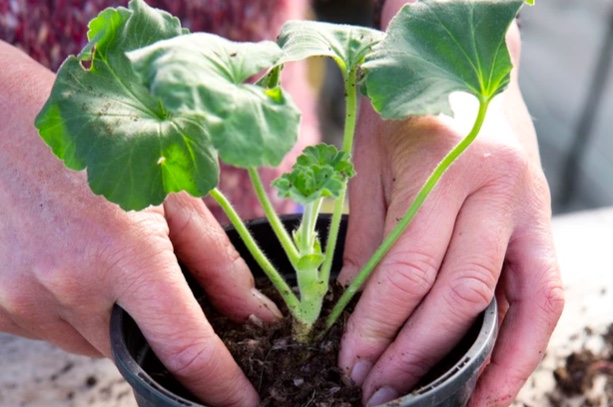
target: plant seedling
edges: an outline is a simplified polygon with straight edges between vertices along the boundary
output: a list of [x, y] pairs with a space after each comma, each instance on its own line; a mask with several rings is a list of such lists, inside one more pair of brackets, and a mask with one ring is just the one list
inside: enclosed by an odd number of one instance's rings
[[[91, 190], [130, 211], [162, 203], [168, 194], [184, 190], [196, 197], [211, 196], [219, 203], [264, 272], [278, 289], [294, 319], [296, 340], [310, 341], [329, 283], [332, 262], [348, 181], [355, 173], [351, 156], [360, 89], [383, 119], [399, 120], [408, 116], [450, 114], [449, 95], [455, 91], [469, 92], [480, 102], [472, 130], [437, 165], [397, 225], [346, 290], [324, 325], [329, 328], [397, 239], [401, 235], [444, 173], [478, 136], [490, 101], [508, 86], [512, 65], [505, 41], [506, 31], [525, 0], [425, 0], [404, 6], [392, 20], [386, 32], [360, 27], [308, 21], [286, 22], [276, 42], [237, 43], [212, 34], [187, 32], [176, 17], [146, 5], [143, 0], [131, 0], [128, 8], [107, 8], [89, 23], [88, 44], [78, 56], [70, 56], [60, 68], [51, 95], [35, 121], [41, 136], [66, 166], [74, 170], [86, 169]], [[290, 172], [273, 182], [282, 197], [293, 199], [305, 208], [300, 226], [291, 234], [287, 232], [274, 211], [258, 173], [258, 167], [279, 165], [298, 139], [300, 113], [282, 86], [282, 71], [284, 64], [316, 56], [331, 57], [340, 68], [345, 86], [346, 116], [342, 149], [322, 144], [306, 148]], [[219, 160], [247, 170], [262, 207], [296, 272], [299, 294], [295, 294], [258, 246], [218, 186]], [[323, 198], [336, 200], [324, 249], [314, 228]], [[260, 74], [256, 83], [248, 80]]]

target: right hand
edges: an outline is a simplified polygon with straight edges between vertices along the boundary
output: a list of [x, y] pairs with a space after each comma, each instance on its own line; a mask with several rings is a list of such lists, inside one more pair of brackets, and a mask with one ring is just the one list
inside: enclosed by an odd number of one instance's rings
[[90, 192], [84, 172], [74, 172], [65, 168], [39, 137], [33, 124], [35, 117], [49, 94], [54, 78], [53, 74], [16, 49], [0, 41], [0, 224], [0, 330], [25, 337], [45, 340], [72, 353], [111, 357], [109, 326], [111, 309], [116, 302], [134, 318], [161, 361], [195, 395], [207, 403], [226, 406], [255, 406], [258, 401], [257, 394], [210, 326], [188, 287], [177, 261], [177, 255], [187, 265], [217, 307], [235, 319], [244, 321], [252, 314], [265, 321], [274, 320], [280, 313], [273, 304], [254, 289], [253, 279], [246, 265], [229, 242], [222, 229], [201, 200], [182, 194], [170, 196], [163, 206], [136, 212], [126, 212]]

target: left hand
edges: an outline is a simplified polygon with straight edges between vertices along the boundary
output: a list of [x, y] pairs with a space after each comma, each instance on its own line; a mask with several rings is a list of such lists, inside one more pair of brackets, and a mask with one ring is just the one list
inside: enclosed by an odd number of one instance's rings
[[[563, 308], [563, 290], [551, 235], [549, 189], [540, 165], [535, 132], [517, 84], [517, 73], [514, 69], [511, 87], [492, 102], [480, 135], [442, 178], [403, 235], [384, 258], [367, 283], [356, 309], [349, 319], [338, 364], [354, 382], [363, 387], [363, 402], [368, 405], [377, 405], [404, 394], [440, 359], [451, 349], [496, 295], [499, 304], [500, 332], [490, 363], [483, 372], [470, 402], [471, 406], [508, 406], [543, 356], [549, 339]], [[356, 139], [355, 160], [358, 174], [350, 187], [351, 214], [341, 282], [351, 280], [404, 213], [434, 166], [469, 131], [475, 116], [476, 104], [459, 97], [451, 99], [457, 119], [445, 117], [426, 117], [384, 122], [366, 105], [362, 111]], [[513, 25], [507, 38], [516, 67], [519, 57], [519, 31]]]

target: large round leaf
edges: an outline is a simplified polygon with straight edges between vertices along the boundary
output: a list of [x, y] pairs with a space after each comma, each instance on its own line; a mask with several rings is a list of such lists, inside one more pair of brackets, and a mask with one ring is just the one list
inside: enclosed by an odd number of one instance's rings
[[281, 55], [281, 50], [274, 42], [266, 41], [255, 43], [230, 41], [215, 35], [203, 33], [195, 33], [159, 42], [128, 54], [137, 73], [153, 95], [173, 114], [188, 114], [196, 116], [209, 128], [213, 143], [223, 161], [234, 166], [243, 167], [277, 166], [294, 145], [297, 139], [300, 113], [289, 96], [279, 86], [271, 89], [254, 84], [244, 83], [247, 79], [275, 65]]
[[451, 114], [448, 97], [452, 91], [467, 91], [482, 100], [489, 100], [504, 89], [509, 82], [512, 65], [505, 41], [505, 33], [525, 0], [424, 0], [413, 4], [407, 4], [390, 23], [385, 37], [366, 58], [363, 68], [366, 74], [366, 90], [375, 108], [385, 118], [397, 119], [412, 115], [423, 115], [444, 113]]
[[89, 43], [80, 57], [70, 56], [60, 68], [49, 99], [36, 119], [36, 125], [42, 137], [67, 167], [77, 170], [87, 169], [89, 182], [93, 191], [120, 205], [124, 209], [138, 209], [161, 203], [168, 193], [183, 190], [197, 196], [203, 196], [217, 184], [219, 170], [216, 155], [206, 130], [196, 116], [171, 116], [139, 81], [124, 53], [158, 41], [184, 34], [178, 20], [167, 13], [148, 7], [142, 0], [132, 0], [128, 8], [107, 9], [90, 23]]

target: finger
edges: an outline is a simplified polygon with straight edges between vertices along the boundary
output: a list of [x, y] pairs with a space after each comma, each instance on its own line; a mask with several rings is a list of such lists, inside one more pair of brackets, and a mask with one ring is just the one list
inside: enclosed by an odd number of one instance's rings
[[[12, 281], [4, 286], [8, 289], [0, 297], [0, 330], [28, 338], [44, 340], [68, 352], [94, 357], [100, 357], [104, 355], [87, 340], [73, 326], [60, 316], [58, 304], [49, 299], [53, 297], [38, 283], [23, 286], [19, 289], [15, 287], [16, 281]], [[106, 335], [108, 338], [108, 324], [106, 324]], [[110, 356], [110, 346], [109, 351], [106, 355]]]
[[[444, 187], [441, 182], [440, 188], [434, 190], [428, 202], [419, 212], [402, 236], [390, 250], [371, 277], [357, 305], [348, 322], [345, 334], [342, 341], [339, 362], [340, 366], [351, 378], [358, 385], [362, 383], [368, 372], [383, 351], [395, 337], [398, 330], [432, 287], [450, 239], [460, 202], [464, 201], [465, 193], [462, 188], [454, 190]], [[396, 196], [389, 209], [386, 226], [388, 230], [404, 212], [406, 203], [412, 201], [407, 197]]]
[[153, 253], [145, 253], [144, 260], [137, 266], [129, 267], [126, 271], [146, 270], [146, 275], [135, 275], [128, 285], [130, 289], [118, 297], [118, 304], [131, 315], [141, 329], [145, 337], [155, 353], [167, 369], [188, 389], [203, 402], [221, 406], [256, 406], [258, 401], [257, 394], [206, 319], [198, 303], [193, 296], [172, 252], [173, 248], [169, 247], [162, 251], [158, 250]]
[[357, 172], [356, 176], [351, 180], [349, 187], [349, 201], [351, 217], [349, 217], [347, 235], [344, 251], [343, 268], [340, 273], [338, 279], [342, 284], [349, 284], [383, 239], [383, 232], [387, 205], [385, 201], [383, 180], [387, 179], [381, 174], [382, 164], [379, 160], [382, 155], [373, 152], [378, 151], [380, 140], [375, 136], [383, 130], [379, 127], [386, 125], [376, 115], [369, 103], [364, 101], [360, 112], [359, 125], [356, 129], [356, 145], [354, 153], [354, 162]]
[[480, 378], [469, 405], [474, 406], [490, 405], [509, 406], [521, 388], [543, 357], [550, 337], [563, 309], [564, 299], [562, 283], [550, 233], [544, 226], [548, 222], [533, 222], [532, 227], [537, 230], [529, 235], [515, 234], [511, 243], [503, 276], [509, 308], [500, 330], [496, 345], [489, 364]]
[[452, 237], [436, 281], [427, 296], [411, 316], [391, 345], [382, 353], [363, 385], [363, 399], [374, 405], [386, 402], [408, 392], [426, 373], [454, 347], [468, 330], [476, 318], [492, 301], [513, 226], [512, 213], [506, 206], [507, 197], [497, 196], [486, 187], [467, 198], [458, 215]]
[[232, 245], [222, 228], [202, 201], [191, 197], [185, 193], [170, 195], [164, 205], [166, 216], [170, 231], [170, 238], [173, 243], [175, 252], [201, 285], [214, 305], [227, 315], [239, 321], [245, 321], [253, 314], [265, 321], [272, 321], [282, 316], [275, 304], [255, 289], [253, 277], [245, 262]]

